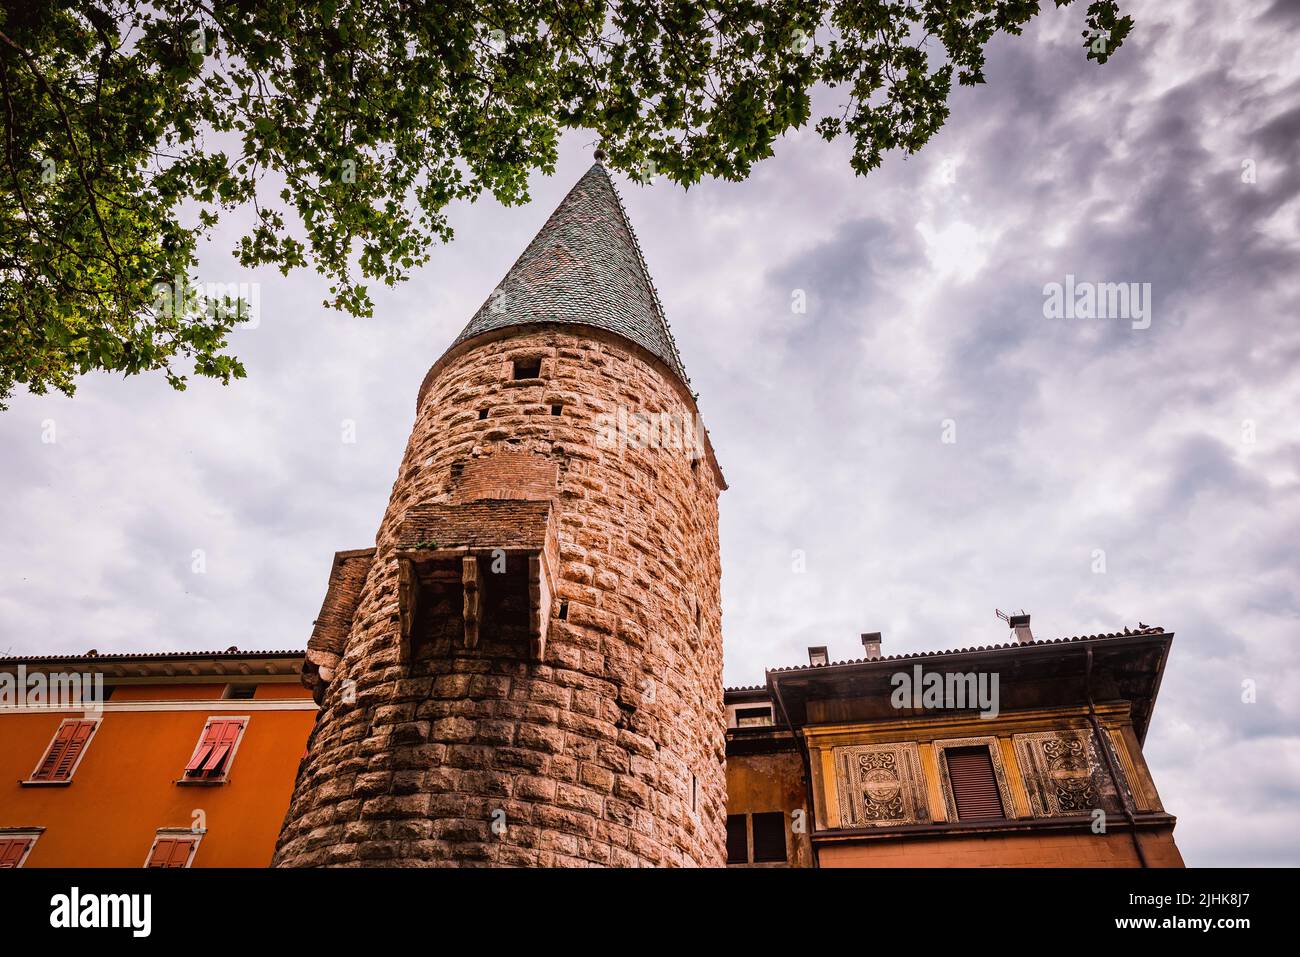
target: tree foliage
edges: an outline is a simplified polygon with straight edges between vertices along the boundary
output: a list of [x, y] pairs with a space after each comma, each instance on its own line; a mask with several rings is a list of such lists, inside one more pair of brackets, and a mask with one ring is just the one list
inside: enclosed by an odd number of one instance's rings
[[[1040, 9], [1037, 0], [444, 0], [206, 0], [4, 0], [0, 13], [0, 191], [0, 269], [0, 403], [21, 383], [35, 393], [73, 390], [76, 376], [97, 368], [130, 374], [159, 369], [180, 389], [188, 373], [229, 381], [244, 369], [227, 351], [230, 332], [248, 316], [235, 295], [195, 296], [198, 245], [236, 208], [251, 225], [233, 249], [241, 266], [314, 267], [329, 279], [328, 305], [355, 315], [371, 314], [366, 282], [395, 283], [428, 258], [433, 242], [448, 240], [447, 204], [489, 193], [505, 204], [525, 201], [531, 171], [553, 172], [561, 131], [585, 128], [602, 141], [611, 165], [636, 176], [653, 172], [688, 186], [706, 176], [740, 179], [772, 151], [777, 136], [812, 121], [812, 88], [824, 84], [835, 109], [814, 121], [821, 136], [851, 140], [853, 168], [865, 175], [891, 150], [916, 151], [943, 125], [952, 85], [982, 82], [986, 45], [997, 32], [1017, 34]], [[1103, 63], [1132, 28], [1113, 0], [1093, 0], [1082, 18], [1085, 56]]]

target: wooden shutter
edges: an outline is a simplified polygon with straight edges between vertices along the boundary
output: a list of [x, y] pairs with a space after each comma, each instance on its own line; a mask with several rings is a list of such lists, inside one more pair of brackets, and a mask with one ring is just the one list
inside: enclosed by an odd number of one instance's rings
[[239, 719], [211, 720], [205, 727], [198, 746], [185, 770], [186, 777], [221, 777], [228, 767], [229, 758], [244, 726], [244, 722]]
[[216, 730], [213, 735], [214, 743], [212, 752], [203, 766], [202, 770], [210, 776], [218, 776], [224, 773], [229, 756], [233, 749], [243, 728], [243, 722], [237, 720], [229, 721], [215, 722]]
[[183, 837], [173, 838], [158, 837], [156, 841], [146, 868], [184, 868], [188, 860], [194, 843], [192, 839]]
[[221, 726], [219, 722], [209, 722], [204, 728], [198, 745], [190, 761], [186, 766], [185, 771], [188, 776], [199, 773], [211, 754], [216, 742], [215, 736], [220, 730]]
[[949, 749], [944, 752], [959, 821], [1004, 819], [1005, 815], [988, 746]]
[[786, 840], [786, 827], [785, 814], [781, 812], [765, 812], [752, 815], [753, 843], [753, 862], [787, 862]]
[[91, 736], [95, 727], [96, 721], [81, 720], [83, 721], [65, 721], [59, 728], [46, 754], [31, 779], [35, 781], [61, 781], [70, 779], [72, 771]]
[[18, 867], [27, 849], [32, 843], [32, 838], [11, 838], [7, 839], [0, 839], [0, 869], [9, 869]]
[[745, 864], [749, 862], [748, 853], [747, 814], [727, 815], [727, 864]]

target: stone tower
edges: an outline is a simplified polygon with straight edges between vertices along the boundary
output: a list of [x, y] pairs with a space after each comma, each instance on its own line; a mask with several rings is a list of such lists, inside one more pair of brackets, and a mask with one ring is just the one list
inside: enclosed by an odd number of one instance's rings
[[373, 549], [337, 553], [303, 674], [321, 706], [277, 846], [275, 865], [723, 866], [725, 859], [724, 734], [717, 500], [724, 483], [631, 225], [605, 169], [598, 162], [581, 178], [451, 347], [432, 365], [419, 390], [416, 419]]

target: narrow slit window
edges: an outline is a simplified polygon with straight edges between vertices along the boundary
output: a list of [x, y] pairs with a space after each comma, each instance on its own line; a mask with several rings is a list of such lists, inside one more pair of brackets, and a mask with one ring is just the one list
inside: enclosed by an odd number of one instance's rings
[[541, 374], [541, 357], [533, 357], [535, 358], [517, 359], [513, 361], [513, 380], [520, 380], [540, 378]]
[[553, 404], [550, 408], [551, 416], [561, 416], [563, 411], [563, 406], [560, 404]]
[[226, 692], [224, 696], [228, 700], [249, 700], [255, 698], [256, 686], [252, 684], [232, 684], [227, 686]]

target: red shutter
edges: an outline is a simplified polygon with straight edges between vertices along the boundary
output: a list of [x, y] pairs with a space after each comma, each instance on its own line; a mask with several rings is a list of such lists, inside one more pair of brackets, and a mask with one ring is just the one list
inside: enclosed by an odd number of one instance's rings
[[44, 758], [31, 779], [35, 781], [61, 781], [69, 779], [78, 759], [85, 748], [95, 727], [95, 721], [67, 721], [60, 726]]
[[244, 721], [237, 719], [211, 720], [205, 728], [198, 747], [185, 770], [187, 777], [220, 777], [225, 773], [229, 758], [244, 726]]
[[198, 746], [185, 770], [187, 775], [193, 774], [199, 771], [211, 753], [221, 726], [219, 722], [209, 722], [204, 729]]
[[166, 838], [158, 837], [146, 867], [151, 868], [184, 868], [189, 858], [194, 841], [188, 838]]
[[945, 756], [959, 821], [1004, 819], [1005, 815], [988, 746], [945, 750]]
[[152, 868], [160, 868], [168, 866], [167, 862], [170, 860], [172, 848], [175, 843], [175, 840], [158, 838], [155, 843], [148, 862], [145, 867]]
[[18, 868], [25, 852], [32, 842], [30, 838], [14, 838], [10, 839], [0, 839], [0, 869]]
[[210, 775], [218, 775], [223, 773], [229, 755], [232, 751], [244, 724], [236, 720], [221, 722], [221, 728], [215, 736], [216, 744], [210, 757], [204, 765], [203, 770]]
[[192, 840], [184, 839], [174, 841], [174, 845], [172, 849], [171, 857], [167, 866], [174, 868], [184, 868], [188, 862], [194, 843]]

